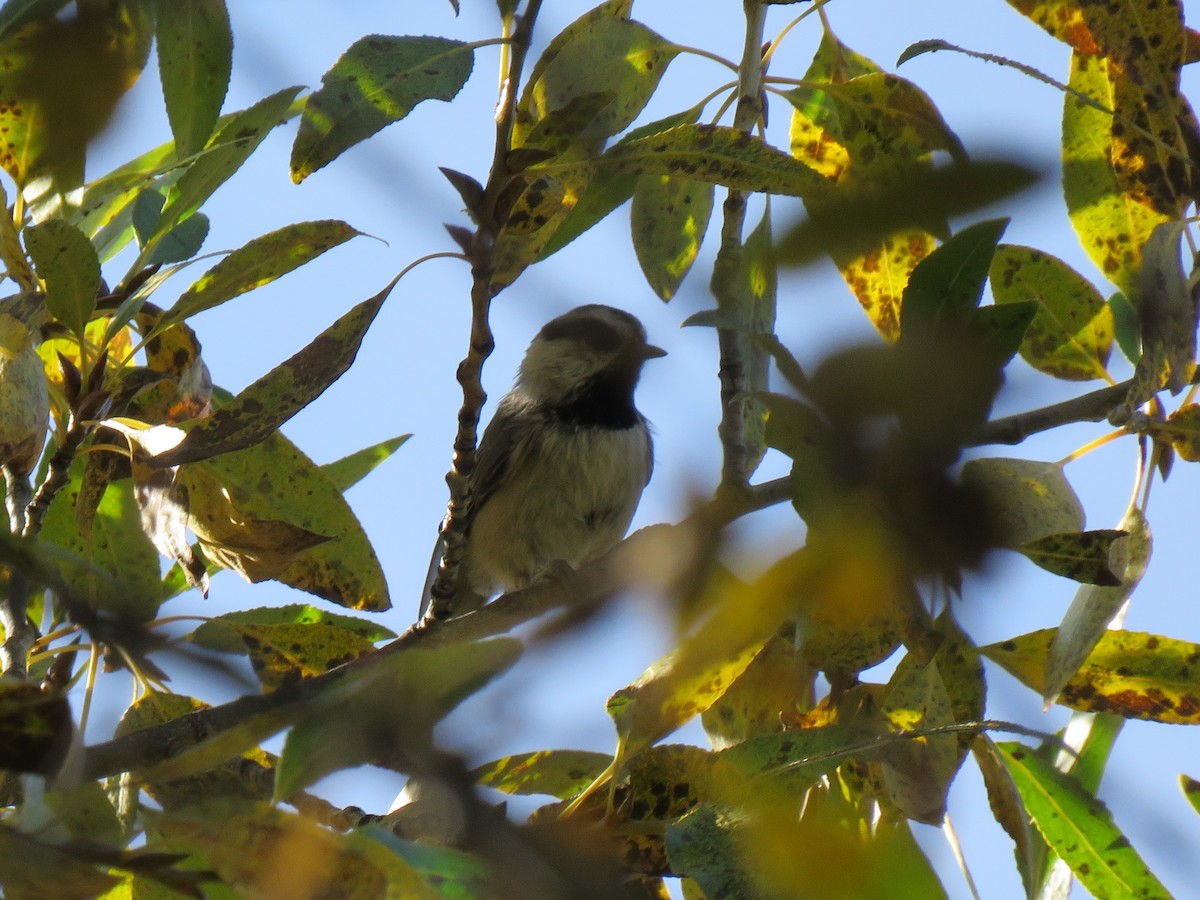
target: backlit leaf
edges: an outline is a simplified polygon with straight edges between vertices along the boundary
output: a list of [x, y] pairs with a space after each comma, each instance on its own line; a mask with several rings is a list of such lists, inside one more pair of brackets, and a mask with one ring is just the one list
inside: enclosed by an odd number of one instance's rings
[[394, 284], [395, 279], [377, 295], [356, 305], [300, 351], [249, 386], [212, 415], [200, 421], [177, 446], [153, 458], [152, 465], [159, 468], [197, 461], [252, 446], [277, 431], [278, 427], [318, 397], [349, 368], [368, 329]]
[[353, 453], [336, 461], [322, 465], [322, 470], [338, 489], [344, 492], [357, 483], [387, 459], [412, 436], [407, 434], [391, 438]]
[[1182, 406], [1173, 412], [1164, 423], [1151, 423], [1151, 433], [1169, 441], [1176, 453], [1185, 460], [1191, 462], [1200, 461], [1200, 404], [1190, 403]]
[[[1104, 712], [1125, 717], [1180, 724], [1200, 724], [1200, 683], [1194, 671], [1194, 660], [1200, 645], [1156, 635], [1122, 630], [1109, 630], [1104, 633], [1087, 659], [1058, 695], [1057, 703], [1083, 712]], [[1026, 685], [1040, 694], [1045, 693], [1045, 667], [1057, 629], [1051, 628], [1033, 632], [981, 648], [981, 653], [1000, 665]]]
[[166, 107], [178, 155], [183, 158], [195, 153], [205, 146], [216, 124], [228, 85], [231, 70], [233, 41], [225, 0], [160, 0], [155, 4], [157, 52]]
[[[297, 545], [286, 529], [279, 528], [280, 543], [275, 550], [291, 557], [272, 578], [349, 608], [381, 611], [389, 606], [387, 587], [380, 564], [362, 527], [335, 485], [317, 467], [284, 437], [276, 432], [257, 445], [182, 468], [179, 477], [188, 487], [194, 529], [200, 534], [196, 491], [201, 491], [214, 504], [219, 497], [236, 515], [248, 521], [285, 524], [298, 533], [318, 536], [326, 540], [306, 550]], [[236, 541], [247, 536], [247, 531], [232, 526], [236, 519], [228, 519], [214, 538], [231, 552], [237, 552]], [[246, 561], [262, 561], [263, 547], [247, 548]], [[234, 515], [226, 509], [221, 515]]]
[[293, 181], [298, 183], [350, 148], [390, 124], [405, 118], [418, 103], [428, 99], [453, 100], [470, 76], [474, 60], [472, 45], [440, 37], [370, 35], [355, 42], [322, 78], [322, 86], [308, 98], [292, 150], [290, 166]]
[[165, 315], [159, 327], [163, 327], [219, 305], [232, 298], [268, 283], [316, 258], [325, 252], [361, 234], [341, 220], [318, 220], [292, 224], [253, 239], [221, 260], [187, 289]]
[[40, 176], [49, 176], [55, 191], [68, 190], [82, 184], [87, 144], [108, 122], [120, 97], [133, 85], [147, 59], [151, 41], [150, 16], [140, 2], [95, 3], [80, 3], [75, 16], [60, 19], [49, 16], [55, 5], [14, 10], [8, 24], [32, 18], [21, 27], [8, 32], [0, 43], [0, 129], [5, 137], [0, 146], [0, 165], [15, 181], [20, 191]]
[[293, 101], [301, 88], [291, 87], [277, 92], [242, 110], [223, 117], [219, 120], [217, 133], [209, 140], [203, 152], [196, 156], [179, 177], [174, 190], [163, 210], [158, 229], [159, 236], [167, 234], [186, 218], [196, 212], [211, 195], [236, 172], [273, 129], [294, 115]]
[[98, 580], [90, 567], [62, 564], [62, 577], [83, 597], [88, 597], [94, 606], [131, 621], [142, 622], [154, 617], [160, 602], [159, 554], [144, 532], [140, 514], [129, 478], [111, 482], [104, 490], [90, 524], [90, 534], [86, 539], [80, 532], [76, 512], [81, 490], [83, 465], [80, 460], [73, 468], [70, 483], [56, 494], [47, 514], [41, 535], [44, 540], [71, 551], [112, 577], [111, 581]]
[[93, 245], [78, 229], [61, 220], [51, 220], [25, 229], [26, 247], [39, 275], [46, 287], [46, 303], [52, 315], [76, 336], [82, 336], [86, 325], [96, 305], [97, 294], [101, 283], [100, 263]]
[[694, 262], [707, 229], [713, 202], [714, 185], [668, 176], [647, 176], [639, 179], [633, 195], [631, 222], [634, 248], [643, 272], [654, 291], [663, 300], [671, 299]]
[[[1063, 128], [1063, 188], [1070, 218], [1084, 248], [1093, 261], [1127, 298], [1133, 295], [1142, 257], [1142, 249], [1154, 228], [1168, 218], [1125, 190], [1119, 182], [1112, 160], [1114, 148], [1112, 115], [1085, 104], [1075, 95], [1067, 94], [1064, 99]], [[1115, 104], [1112, 64], [1103, 58], [1076, 51], [1072, 56], [1069, 87], [1111, 110]]]
[[[829, 182], [822, 175], [756, 137], [726, 126], [695, 124], [684, 124], [660, 133], [616, 145], [593, 162], [598, 165], [611, 167], [621, 172], [643, 175], [673, 175], [714, 183], [749, 192], [761, 192], [806, 197], [821, 195], [830, 190]], [[553, 163], [541, 168], [553, 171]]]
[[528, 145], [530, 135], [538, 125], [580, 98], [590, 95], [605, 95], [610, 98], [595, 112], [576, 137], [597, 150], [604, 139], [625, 129], [636, 117], [654, 92], [663, 74], [680, 49], [640, 23], [616, 15], [587, 15], [574, 23], [560, 41], [547, 50], [548, 58], [537, 66], [518, 103], [513, 133], [513, 147]]
[[1070, 380], [1088, 380], [1106, 377], [1106, 367], [1113, 341], [1113, 323], [1111, 309], [1093, 285], [1057, 258], [1036, 249], [1012, 245], [1000, 245], [993, 260], [990, 276], [996, 304], [1037, 301], [1037, 313], [1025, 334], [1020, 350], [1022, 357], [1039, 371]]
[[1058, 771], [1054, 766], [1023, 745], [1016, 743], [1002, 743], [997, 745], [1022, 797], [1026, 809], [1049, 846], [1068, 864], [1080, 882], [1095, 897], [1170, 898], [1170, 894], [1149, 870], [1122, 832], [1118, 829], [1104, 804], [1081, 787], [1075, 779]]
[[476, 768], [471, 775], [478, 784], [512, 794], [522, 795], [545, 794], [567, 799], [583, 790], [611, 763], [611, 755], [589, 751], [568, 750], [546, 750], [508, 756]]

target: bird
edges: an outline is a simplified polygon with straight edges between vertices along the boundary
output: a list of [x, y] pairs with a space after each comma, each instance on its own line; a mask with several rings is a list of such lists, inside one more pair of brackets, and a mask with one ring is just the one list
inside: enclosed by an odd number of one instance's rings
[[[529, 344], [511, 390], [502, 398], [478, 445], [476, 466], [470, 476], [465, 552], [451, 599], [437, 603], [436, 616], [446, 618], [474, 611], [499, 592], [525, 588], [553, 563], [564, 562], [574, 568], [608, 551], [624, 537], [653, 469], [653, 445], [649, 423], [636, 407], [633, 396], [646, 360], [666, 356], [666, 351], [648, 342], [644, 326], [635, 316], [611, 306], [588, 303], [547, 322]], [[443, 546], [439, 536], [419, 615], [424, 618]]]

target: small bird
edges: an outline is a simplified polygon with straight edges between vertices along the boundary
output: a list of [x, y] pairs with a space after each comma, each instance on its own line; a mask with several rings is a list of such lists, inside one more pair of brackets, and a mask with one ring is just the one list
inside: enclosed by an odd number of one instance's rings
[[[644, 363], [667, 352], [647, 342], [645, 330], [638, 318], [612, 307], [591, 303], [549, 321], [534, 338], [524, 356], [513, 388], [504, 396], [479, 443], [477, 465], [471, 477], [471, 517], [454, 597], [438, 614], [443, 617], [473, 612], [497, 592], [524, 588], [548, 565], [560, 561], [576, 566], [606, 552], [623, 538], [653, 469], [652, 444], [648, 423], [634, 405], [634, 393]], [[429, 590], [442, 548], [438, 541], [421, 610], [422, 617], [429, 604]]]

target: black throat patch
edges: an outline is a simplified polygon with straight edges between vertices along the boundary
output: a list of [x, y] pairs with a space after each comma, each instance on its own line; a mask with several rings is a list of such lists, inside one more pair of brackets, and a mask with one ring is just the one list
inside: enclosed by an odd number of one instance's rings
[[640, 420], [633, 398], [637, 373], [604, 371], [591, 378], [573, 395], [564, 402], [546, 408], [546, 412], [557, 421], [575, 426], [625, 430], [636, 426]]

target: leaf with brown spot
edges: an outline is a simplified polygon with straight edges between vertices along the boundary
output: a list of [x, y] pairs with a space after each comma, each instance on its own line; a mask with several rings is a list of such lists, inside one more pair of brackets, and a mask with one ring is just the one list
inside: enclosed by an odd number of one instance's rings
[[1082, 4], [1074, 0], [1008, 0], [1011, 5], [1058, 39], [1087, 54], [1097, 54], [1099, 50], [1081, 8]]
[[465, 84], [473, 69], [474, 47], [466, 42], [431, 36], [389, 36], [376, 34], [364, 37], [355, 42], [322, 77], [322, 86], [308, 97], [291, 155], [290, 166], [292, 180], [297, 183], [341, 155], [344, 151], [391, 124], [405, 118], [417, 104], [429, 99], [451, 101]]
[[163, 329], [275, 280], [361, 233], [341, 220], [319, 220], [292, 224], [256, 238], [231, 253], [192, 284], [163, 316], [157, 327]]
[[513, 147], [519, 147], [531, 143], [531, 134], [542, 124], [581, 97], [606, 95], [607, 99], [575, 135], [594, 152], [601, 148], [605, 138], [623, 131], [637, 116], [653, 94], [670, 63], [682, 50], [640, 23], [630, 20], [611, 7], [593, 10], [574, 22], [550, 45], [534, 69], [517, 105], [513, 131]]
[[1090, 584], [1080, 585], [1056, 633], [1046, 665], [1046, 682], [1044, 686], [1044, 700], [1049, 704], [1072, 678], [1125, 605], [1146, 571], [1152, 549], [1152, 538], [1148, 523], [1138, 507], [1132, 504], [1117, 526], [1124, 536], [1113, 541], [1108, 556], [1108, 562], [1117, 583], [1111, 586]]
[[666, 176], [640, 177], [634, 191], [631, 212], [631, 227], [634, 249], [643, 272], [652, 289], [664, 301], [673, 297], [695, 260], [708, 227], [713, 201], [714, 185]]
[[753, 661], [720, 698], [701, 715], [704, 728], [715, 748], [720, 749], [736, 745], [749, 739], [779, 732], [784, 728], [784, 721], [810, 706], [813, 698], [815, 671], [798, 652], [795, 634], [785, 631], [764, 645]]
[[1159, 439], [1168, 441], [1177, 454], [1185, 460], [1191, 462], [1200, 461], [1200, 404], [1188, 403], [1175, 410], [1164, 422], [1149, 422], [1150, 433]]
[[1036, 369], [1059, 378], [1074, 380], [1102, 379], [1107, 377], [1106, 367], [1114, 337], [1112, 310], [1095, 287], [1058, 258], [1033, 248], [1005, 244], [998, 247], [992, 263], [990, 278], [996, 304], [1037, 301], [1037, 313], [1025, 333], [1020, 349], [1021, 356]]
[[285, 422], [319, 396], [349, 368], [368, 329], [398, 279], [394, 279], [377, 295], [358, 304], [313, 340], [310, 344], [244, 390], [210, 417], [199, 421], [176, 447], [152, 458], [151, 465], [162, 468], [206, 459], [255, 445], [273, 433]]
[[[382, 568], [361, 525], [336, 485], [313, 462], [277, 431], [255, 446], [181, 467], [177, 483], [187, 488], [193, 530], [202, 537], [207, 524], [197, 519], [196, 490], [202, 491], [216, 507], [225, 511], [214, 520], [229, 537], [218, 537], [227, 552], [238, 556], [237, 540], [248, 537], [248, 531], [239, 531], [238, 522], [246, 523], [244, 529], [265, 528], [271, 522], [281, 542], [265, 549], [246, 550], [244, 563], [254, 565], [261, 562], [265, 551], [287, 558], [271, 558], [280, 567], [268, 577], [347, 607], [375, 611], [389, 608], [390, 602]], [[307, 544], [295, 544], [289, 535], [310, 536]]]
[[[873, 755], [883, 763], [883, 781], [891, 800], [908, 817], [927, 824], [940, 824], [945, 816], [947, 793], [965, 751], [959, 749], [957, 736], [953, 734], [924, 736], [886, 744]], [[906, 732], [919, 732], [955, 724], [954, 707], [937, 665], [932, 662], [921, 666], [909, 653], [901, 660], [881, 699], [880, 710], [895, 729]]]
[[179, 156], [187, 157], [202, 149], [212, 134], [225, 98], [231, 71], [233, 39], [225, 0], [191, 0], [181, 3], [170, 0], [155, 3], [157, 53], [166, 109]]
[[1057, 575], [1088, 584], [1113, 587], [1120, 584], [1120, 579], [1113, 573], [1110, 561], [1110, 555], [1114, 541], [1127, 536], [1127, 532], [1114, 529], [1100, 529], [1088, 531], [1049, 534], [1021, 545], [1016, 549], [1038, 566]]
[[[1142, 258], [1142, 249], [1154, 228], [1169, 218], [1122, 189], [1113, 164], [1113, 115], [1086, 104], [1072, 93], [1064, 97], [1062, 138], [1063, 190], [1070, 218], [1084, 248], [1092, 260], [1127, 298], [1134, 295]], [[1105, 59], [1076, 52], [1072, 56], [1068, 86], [1110, 110], [1115, 104], [1115, 90], [1109, 64]]]
[[374, 642], [354, 630], [332, 622], [259, 622], [233, 614], [209, 620], [194, 631], [190, 639], [202, 646], [228, 648], [232, 637], [242, 644], [236, 652], [248, 655], [266, 693], [300, 679], [315, 677], [374, 650]]
[[571, 750], [544, 750], [523, 754], [511, 755], [480, 766], [471, 772], [471, 776], [478, 784], [511, 794], [521, 795], [546, 794], [565, 800], [577, 794], [590, 784], [611, 762], [611, 755], [591, 751]]
[[[255, 747], [222, 759], [212, 759], [206, 767], [187, 777], [175, 779], [137, 778], [149, 794], [167, 811], [222, 797], [231, 797], [246, 801], [260, 801], [266, 798], [238, 773], [240, 760], [247, 759], [262, 764], [268, 764], [267, 754]], [[146, 693], [131, 704], [122, 715], [115, 729], [115, 737], [130, 735], [147, 728], [174, 720], [191, 713], [210, 708], [209, 704], [185, 695], [154, 690]]]
[[[761, 139], [730, 127], [699, 124], [684, 124], [660, 133], [617, 145], [590, 162], [594, 165], [612, 167], [618, 171], [642, 175], [674, 175], [722, 185], [739, 190], [805, 197], [822, 196], [831, 190], [828, 180], [818, 172], [765, 143]], [[537, 167], [554, 172], [555, 163]]]
[[1011, 742], [996, 745], [1016, 785], [1029, 816], [1051, 849], [1068, 864], [1083, 886], [1095, 897], [1135, 897], [1165, 900], [1172, 896], [1149, 870], [1127, 838], [1118, 828], [1106, 806], [1072, 777], [1057, 770], [1053, 764], [1020, 743]]
[[[1083, 664], [1062, 690], [1057, 700], [1060, 705], [1086, 712], [1104, 712], [1124, 717], [1179, 724], [1200, 724], [1200, 645], [1157, 635], [1119, 630], [1107, 630]], [[1028, 687], [1042, 694], [1045, 688], [1045, 667], [1057, 629], [1052, 628], [1033, 632], [981, 648], [980, 652], [1001, 666]]]
[[7, 33], [0, 43], [0, 165], [15, 181], [20, 191], [40, 176], [48, 176], [53, 183], [52, 193], [64, 192], [82, 184], [87, 143], [107, 125], [121, 96], [134, 84], [146, 62], [152, 38], [152, 21], [147, 8], [139, 2], [93, 3], [80, 4], [76, 15], [68, 18], [41, 17]]

